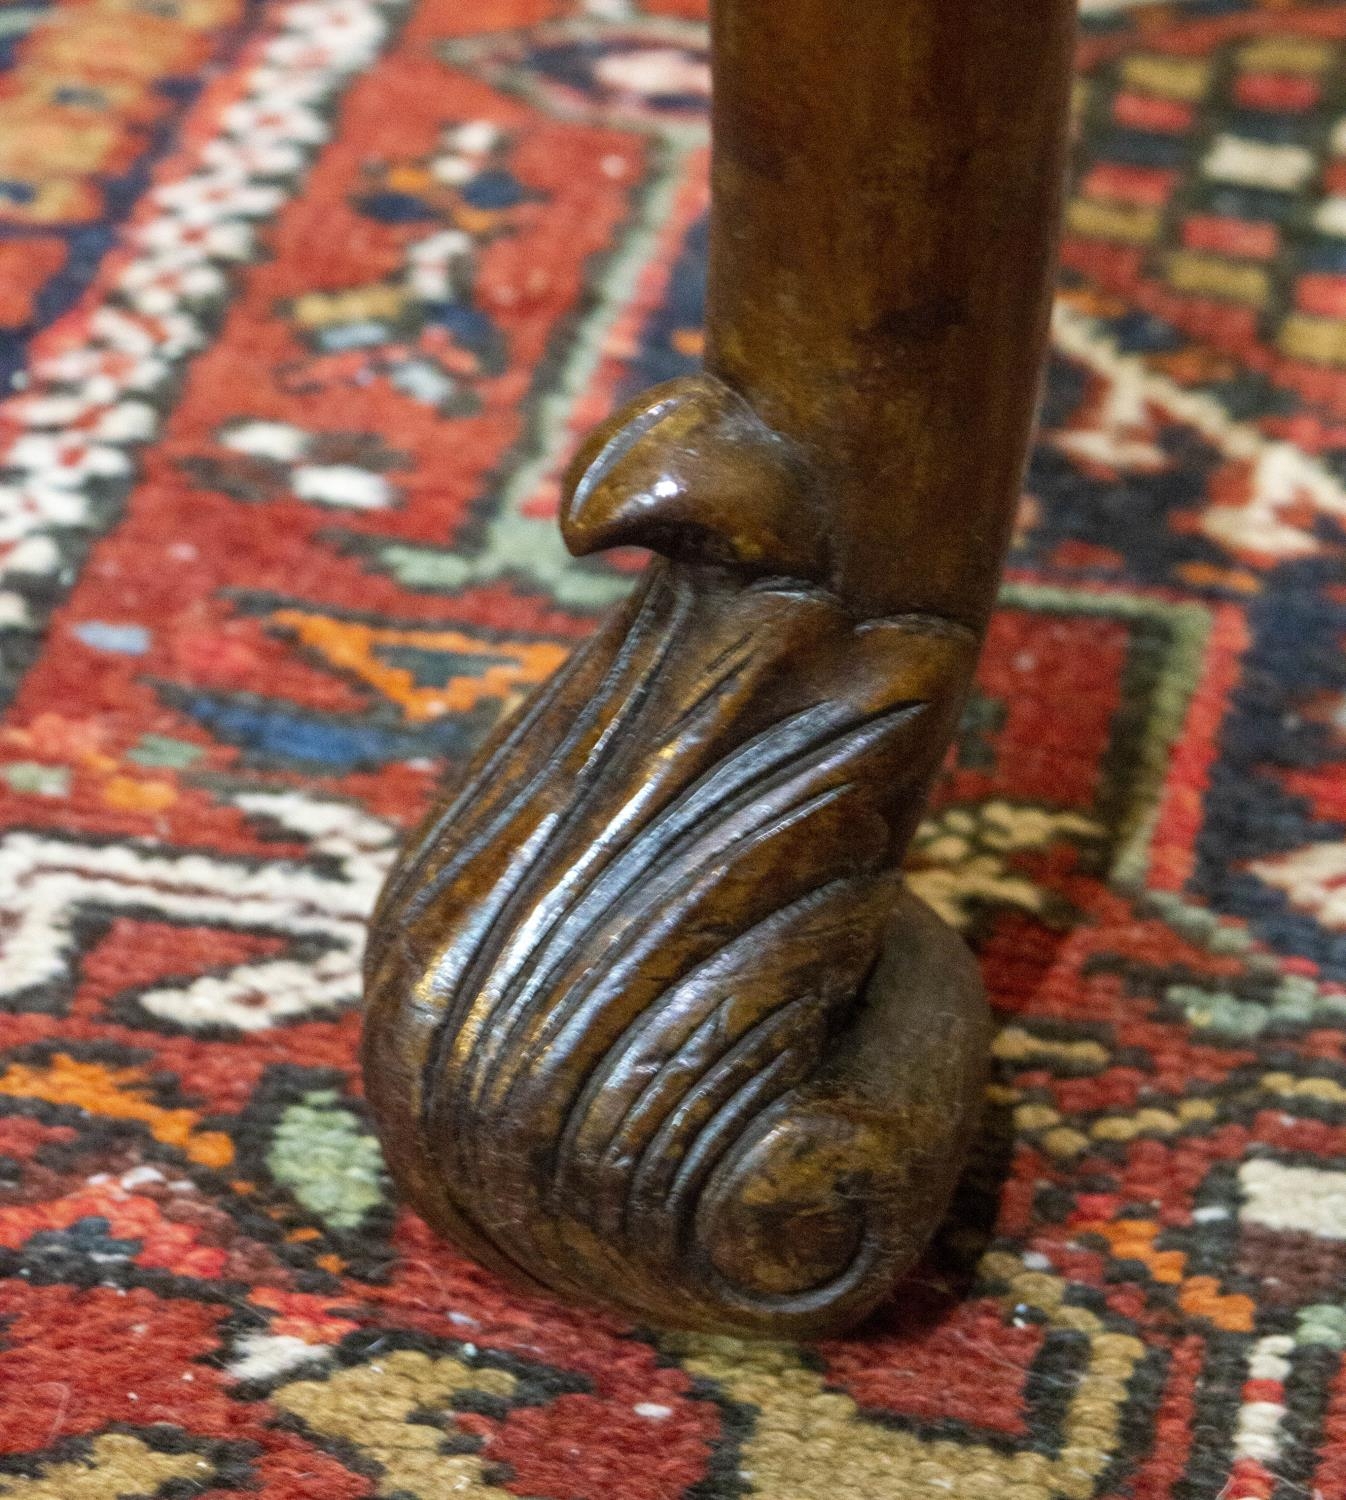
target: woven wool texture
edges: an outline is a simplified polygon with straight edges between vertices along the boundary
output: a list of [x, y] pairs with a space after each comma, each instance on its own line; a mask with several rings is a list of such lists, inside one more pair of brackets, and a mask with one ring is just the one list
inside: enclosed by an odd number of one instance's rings
[[663, 1334], [513, 1293], [447, 1249], [391, 1200], [355, 1072], [362, 923], [394, 846], [444, 773], [590, 630], [639, 560], [568, 561], [554, 527], [559, 470], [581, 434], [636, 389], [697, 365], [705, 252], [707, 59], [701, 0], [55, 0], [6, 15], [0, 38], [0, 465], [0, 1495], [7, 1500], [245, 1500], [502, 1500], [1341, 1500], [1346, 1466], [1346, 4], [1092, 0], [1083, 18], [1077, 149], [1045, 405], [1003, 598], [969, 709], [912, 856], [913, 883], [976, 947], [1002, 1026], [984, 1136], [945, 1233], [887, 1310], [857, 1336], [808, 1349]]

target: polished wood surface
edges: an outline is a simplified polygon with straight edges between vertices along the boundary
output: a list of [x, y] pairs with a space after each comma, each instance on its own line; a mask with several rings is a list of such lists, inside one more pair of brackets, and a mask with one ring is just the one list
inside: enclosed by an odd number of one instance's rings
[[717, 0], [714, 25], [714, 161], [707, 370], [650, 392], [595, 433], [575, 462], [561, 525], [576, 553], [634, 542], [658, 554], [632, 598], [478, 757], [407, 844], [373, 916], [367, 963], [366, 1089], [401, 1193], [442, 1233], [512, 1279], [655, 1323], [794, 1337], [836, 1332], [865, 1315], [918, 1255], [949, 1202], [982, 1095], [988, 1015], [975, 967], [959, 939], [903, 889], [899, 864], [960, 711], [990, 608], [1021, 476], [1042, 355], [1063, 157], [1074, 11], [1066, 0]]

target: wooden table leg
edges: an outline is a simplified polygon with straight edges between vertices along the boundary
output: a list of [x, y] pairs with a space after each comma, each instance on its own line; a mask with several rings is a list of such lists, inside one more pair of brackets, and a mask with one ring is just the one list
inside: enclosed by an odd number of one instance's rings
[[802, 1337], [837, 1331], [866, 1314], [913, 1261], [947, 1205], [983, 1089], [987, 1012], [975, 968], [958, 938], [904, 890], [898, 867], [957, 719], [991, 606], [1028, 440], [1049, 302], [1074, 22], [1071, 0], [717, 0], [714, 25], [713, 212], [706, 372], [651, 391], [593, 436], [575, 466], [561, 524], [574, 552], [634, 542], [659, 554], [630, 601], [484, 750], [409, 841], [372, 919], [364, 1064], [369, 1096], [400, 1191], [439, 1231], [515, 1280], [663, 1324]]

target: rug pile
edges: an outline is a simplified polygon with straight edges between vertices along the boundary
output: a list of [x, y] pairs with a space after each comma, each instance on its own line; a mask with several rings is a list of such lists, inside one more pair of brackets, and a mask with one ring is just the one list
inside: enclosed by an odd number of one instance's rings
[[807, 1349], [665, 1335], [516, 1295], [442, 1246], [391, 1201], [354, 1068], [362, 923], [394, 845], [445, 770], [584, 636], [631, 579], [627, 563], [569, 561], [554, 530], [558, 474], [577, 440], [621, 398], [697, 365], [705, 252], [707, 59], [701, 0], [42, 0], [4, 15], [0, 44], [0, 642], [0, 1495], [7, 1500], [245, 1500], [505, 1500], [1338, 1500], [1346, 1478], [1346, 4], [1085, 0], [1075, 166], [1045, 408], [1003, 597], [971, 704], [913, 856], [912, 882], [977, 948], [1001, 1023], [988, 1124], [947, 1231], [895, 1302], [857, 1337]]

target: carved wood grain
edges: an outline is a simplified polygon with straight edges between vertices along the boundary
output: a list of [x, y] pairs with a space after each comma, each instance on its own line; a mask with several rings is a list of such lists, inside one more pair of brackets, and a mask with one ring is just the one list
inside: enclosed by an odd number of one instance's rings
[[899, 866], [959, 714], [989, 612], [1025, 455], [1042, 352], [1061, 174], [1073, 15], [1065, 0], [717, 0], [713, 196], [707, 372], [651, 391], [596, 432], [574, 464], [561, 526], [574, 552], [636, 543], [658, 554], [633, 596], [477, 757], [408, 842], [372, 918], [368, 958], [364, 1076], [398, 1188], [444, 1235], [514, 1280], [663, 1324], [780, 1335], [833, 1333], [865, 1315], [918, 1255], [946, 1206], [979, 1111], [989, 1021], [976, 969], [960, 941], [904, 889]]

